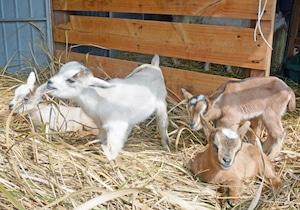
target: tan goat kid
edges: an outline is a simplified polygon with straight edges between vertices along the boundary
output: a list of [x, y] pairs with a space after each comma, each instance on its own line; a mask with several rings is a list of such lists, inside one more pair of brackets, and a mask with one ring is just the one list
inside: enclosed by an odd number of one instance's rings
[[238, 133], [228, 128], [215, 128], [210, 134], [208, 138], [208, 144], [205, 149], [205, 150], [197, 154], [191, 164], [191, 170], [195, 176], [199, 177], [201, 181], [214, 184], [223, 184], [229, 187], [224, 191], [226, 197], [228, 196], [233, 198], [227, 202], [232, 206], [235, 205], [238, 200], [237, 198], [242, 190], [243, 183], [243, 179], [258, 176], [256, 175], [263, 176], [271, 181], [271, 183], [277, 190], [282, 184], [280, 178], [276, 177], [272, 164], [268, 159], [265, 154], [260, 152], [258, 148], [252, 144], [248, 143], [243, 143], [242, 140], [250, 125], [250, 121], [246, 121], [243, 126], [238, 129]]
[[295, 110], [296, 103], [295, 100], [295, 95], [292, 89], [287, 86], [284, 82], [276, 77], [257, 77], [241, 80], [234, 80], [224, 83], [215, 93], [210, 96], [200, 95], [194, 96], [183, 88], [182, 90], [183, 94], [188, 101], [188, 108], [191, 115], [191, 122], [190, 127], [193, 131], [202, 129], [200, 114], [201, 114], [208, 120], [215, 121], [217, 127], [226, 127], [237, 131], [240, 122], [244, 120], [249, 120], [258, 117], [261, 119], [268, 132], [268, 138], [263, 144], [263, 149], [266, 154], [269, 154], [269, 158], [272, 159], [276, 157], [281, 150], [283, 141], [285, 134], [281, 121], [281, 117], [285, 113], [287, 106], [289, 111]]

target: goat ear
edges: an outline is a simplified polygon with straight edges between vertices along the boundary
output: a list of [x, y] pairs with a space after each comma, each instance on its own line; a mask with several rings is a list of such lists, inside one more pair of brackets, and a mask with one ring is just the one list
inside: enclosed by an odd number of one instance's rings
[[186, 100], [187, 99], [188, 100], [189, 99], [193, 97], [194, 96], [183, 88], [181, 88], [181, 91], [182, 93]]
[[95, 77], [94, 77], [90, 79], [89, 86], [101, 88], [110, 88], [115, 86], [115, 85], [100, 79]]
[[34, 89], [30, 89], [30, 96], [33, 97], [34, 96], [36, 91], [36, 87], [32, 88]]
[[210, 134], [214, 132], [216, 130], [205, 117], [201, 114], [200, 115], [200, 119], [203, 126], [204, 132], [207, 138], [209, 138]]
[[243, 139], [245, 136], [250, 127], [251, 124], [250, 121], [245, 121], [242, 126], [239, 127], [238, 132], [241, 139]]
[[208, 143], [212, 143], [216, 137], [217, 130], [215, 129], [214, 131], [210, 132], [211, 133], [207, 136], [208, 142]]
[[91, 71], [86, 69], [82, 69], [72, 77], [78, 81], [87, 81], [87, 83], [85, 83], [87, 86], [103, 88], [109, 88], [114, 86], [116, 86], [112, 84], [98, 78], [94, 77]]
[[158, 56], [156, 53], [152, 59], [151, 64], [157, 66], [159, 66], [160, 60], [159, 56]]
[[35, 81], [36, 81], [36, 77], [34, 72], [33, 71], [31, 72], [30, 73], [27, 79], [27, 84], [30, 85], [34, 85]]
[[76, 80], [80, 80], [80, 78], [84, 78], [92, 73], [88, 70], [84, 69], [79, 69], [81, 70], [72, 77]]

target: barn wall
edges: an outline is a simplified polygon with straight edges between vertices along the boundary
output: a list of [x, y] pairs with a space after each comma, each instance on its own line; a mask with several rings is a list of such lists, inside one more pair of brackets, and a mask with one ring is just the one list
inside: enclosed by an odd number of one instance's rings
[[7, 1], [0, 1], [0, 44], [1, 48], [0, 53], [0, 67], [3, 67], [8, 64], [7, 71], [15, 72], [31, 65], [27, 63], [32, 61], [34, 56], [39, 66], [40, 65], [48, 65], [48, 59], [44, 50], [39, 45], [50, 48], [46, 51], [52, 52], [53, 43], [52, 38], [51, 19], [50, 12], [51, 14], [50, 0], [11, 0]]
[[[156, 0], [140, 1], [129, 1], [115, 0], [111, 1], [53, 0], [53, 12], [54, 16], [53, 35], [55, 46], [55, 55], [64, 61], [75, 59], [86, 62], [87, 55], [72, 50], [66, 54], [65, 45], [97, 46], [111, 50], [117, 50], [148, 54], [157, 54], [173, 58], [177, 58], [242, 67], [250, 70], [250, 76], [268, 76], [270, 71], [271, 50], [258, 34], [256, 43], [253, 39], [254, 35], [254, 27], [245, 28], [195, 24], [173, 22], [168, 20], [159, 21], [154, 18], [146, 20], [124, 18], [117, 15], [106, 17], [97, 17], [78, 15], [78, 12], [93, 12], [126, 13], [137, 15], [169, 16], [176, 15], [207, 16], [215, 17], [247, 19], [253, 22], [257, 21], [258, 1], [238, 0], [228, 0], [216, 1], [210, 0], [160, 1]], [[209, 94], [213, 91], [223, 82], [229, 78], [185, 71], [180, 69], [162, 68], [166, 79], [167, 87], [176, 94], [180, 96], [180, 88], [185, 87], [193, 92]], [[101, 65], [110, 76], [125, 75], [139, 64], [98, 56], [89, 56], [87, 66]], [[273, 29], [276, 1], [268, 1], [264, 14], [260, 23], [264, 35], [272, 46], [273, 34]], [[102, 74], [96, 71], [95, 74]]]

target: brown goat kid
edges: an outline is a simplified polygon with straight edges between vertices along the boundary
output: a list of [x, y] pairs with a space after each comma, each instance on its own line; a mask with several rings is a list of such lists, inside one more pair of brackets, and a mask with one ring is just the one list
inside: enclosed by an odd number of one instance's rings
[[199, 177], [201, 181], [214, 184], [223, 184], [228, 186], [225, 191], [225, 195], [233, 198], [227, 201], [231, 206], [235, 205], [238, 200], [237, 198], [242, 190], [243, 179], [258, 176], [256, 175], [263, 176], [271, 181], [271, 183], [277, 190], [282, 184], [280, 178], [276, 177], [272, 164], [268, 159], [264, 153], [261, 154], [257, 147], [249, 143], [243, 143], [241, 139], [244, 137], [250, 125], [248, 120], [245, 124], [238, 129], [238, 133], [228, 128], [218, 128], [211, 132], [208, 139], [208, 144], [205, 149], [205, 150], [197, 154], [191, 164], [191, 170], [195, 176]]
[[269, 154], [269, 158], [272, 159], [276, 157], [281, 150], [283, 141], [285, 134], [281, 121], [281, 117], [285, 113], [287, 106], [289, 111], [294, 111], [296, 106], [295, 95], [292, 89], [277, 77], [256, 77], [242, 80], [234, 80], [224, 83], [215, 93], [210, 96], [200, 95], [194, 96], [182, 88], [182, 92], [186, 99], [188, 99], [188, 108], [191, 115], [191, 122], [190, 127], [193, 131], [202, 129], [200, 114], [201, 114], [208, 120], [215, 121], [217, 127], [226, 127], [237, 131], [240, 122], [258, 117], [261, 119], [268, 132], [268, 138], [263, 144], [263, 149], [266, 154]]

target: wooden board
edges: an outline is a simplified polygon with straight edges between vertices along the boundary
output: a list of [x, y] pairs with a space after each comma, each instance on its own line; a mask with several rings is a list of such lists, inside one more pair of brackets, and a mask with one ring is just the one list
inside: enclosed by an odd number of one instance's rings
[[[128, 1], [120, 0], [112, 0], [108, 1], [98, 0], [52, 0], [53, 10], [76, 11], [92, 11], [134, 13], [162, 14], [175, 15], [207, 16], [240, 18], [245, 19], [257, 19], [258, 1], [246, 0], [243, 1], [239, 0], [180, 0], [173, 1], [155, 0], [132, 0]], [[273, 3], [276, 4], [276, 1], [269, 1], [266, 8], [263, 20], [272, 20], [272, 13]]]
[[[166, 21], [128, 19], [98, 17], [84, 16], [76, 11], [96, 12], [125, 13], [150, 14], [155, 16], [166, 15], [170, 18], [174, 15], [209, 16], [214, 17], [223, 17], [245, 19], [255, 22], [257, 18], [259, 1], [237, 0], [180, 0], [176, 1], [162, 0], [150, 0], [146, 1], [136, 0], [127, 1], [119, 0], [67, 0], [52, 0], [53, 12], [53, 34], [57, 56], [61, 53], [65, 46], [77, 45], [88, 46], [94, 45], [110, 49], [148, 54], [158, 54], [163, 56], [242, 67], [249, 70], [249, 76], [269, 76], [270, 70], [271, 50], [262, 39], [262, 34], [257, 33], [257, 41], [254, 43], [254, 29], [253, 24], [248, 28], [243, 28], [182, 23]], [[168, 88], [177, 95], [181, 96], [180, 87], [188, 88], [191, 92], [209, 94], [217, 88], [220, 84], [229, 79], [227, 78], [170, 68], [163, 68]], [[112, 76], [124, 76], [138, 65], [138, 63], [122, 61], [115, 59], [93, 56], [89, 56], [89, 66], [102, 66]], [[273, 29], [276, 1], [267, 1], [267, 5], [260, 23], [262, 27], [263, 35], [272, 46], [273, 36]], [[70, 59], [84, 61], [87, 55], [75, 53], [69, 53]], [[265, 2], [261, 0], [262, 6]], [[101, 76], [97, 70], [94, 71]]]
[[[180, 90], [182, 87], [187, 89], [195, 94], [205, 94], [210, 95], [214, 91], [223, 83], [233, 78], [219, 76], [217, 75], [206, 74], [178, 69], [165, 67], [161, 67], [162, 69], [166, 84], [169, 91], [169, 96], [175, 99], [177, 98], [183, 99]], [[140, 63], [103, 57], [99, 56], [87, 55], [79, 53], [75, 53], [71, 52], [67, 54], [63, 51], [58, 50], [55, 52], [55, 56], [60, 59], [61, 62], [65, 63], [65, 62], [74, 60], [82, 62], [86, 65], [94, 72], [95, 76], [102, 78], [107, 78], [107, 74], [112, 78], [118, 77], [122, 78], [129, 74], [132, 70], [142, 64]]]
[[[300, 13], [300, 2], [299, 0], [295, 0], [295, 4], [293, 10], [291, 20], [292, 20], [290, 26], [291, 24], [290, 35], [290, 36], [288, 40], [287, 58], [287, 59], [291, 58], [294, 54], [295, 44], [299, 44], [297, 42], [297, 37], [299, 25]], [[300, 44], [300, 41], [299, 42]]]
[[[255, 29], [205, 25], [176, 23], [172, 22], [163, 22], [125, 19], [77, 16], [70, 16], [70, 23], [61, 25], [57, 25], [53, 27], [53, 33], [54, 41], [63, 43], [67, 42], [73, 44], [91, 44], [111, 49], [150, 54], [154, 54], [158, 52], [161, 55], [171, 57], [236, 66], [260, 70], [265, 70], [266, 64], [266, 57], [267, 45], [259, 35], [255, 43], [253, 36]], [[271, 36], [270, 31], [264, 30], [264, 35], [267, 37]]]

